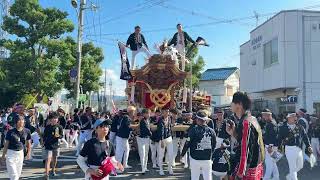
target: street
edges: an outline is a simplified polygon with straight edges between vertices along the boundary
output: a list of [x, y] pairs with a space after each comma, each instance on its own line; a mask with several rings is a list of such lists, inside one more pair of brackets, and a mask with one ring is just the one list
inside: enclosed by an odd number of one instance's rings
[[[143, 179], [156, 180], [160, 179], [173, 180], [179, 180], [190, 179], [190, 170], [184, 170], [182, 165], [178, 163], [178, 164], [174, 170], [175, 176], [167, 176], [163, 177], [159, 176], [159, 171], [151, 168], [149, 162], [149, 172], [144, 175], [140, 174], [140, 164], [135, 153], [130, 154], [130, 158], [129, 163], [133, 168], [125, 171], [126, 172], [115, 177], [111, 177], [110, 179], [121, 180], [125, 180], [130, 179], [134, 180]], [[57, 171], [57, 176], [50, 179], [71, 179], [78, 180], [83, 179], [84, 175], [82, 171], [78, 168], [75, 161], [76, 157], [74, 155], [75, 151], [67, 149], [62, 149], [59, 159]], [[44, 165], [42, 164], [41, 153], [40, 149], [36, 149], [35, 155], [32, 161], [25, 162], [23, 169], [22, 175], [22, 179], [27, 180], [38, 179], [42, 179], [44, 174]], [[320, 166], [315, 167], [311, 170], [308, 164], [306, 162], [304, 167], [298, 174], [299, 180], [319, 180], [320, 174]], [[284, 157], [278, 164], [280, 175], [280, 180], [285, 180], [285, 176], [288, 172], [288, 167], [287, 162]], [[4, 167], [0, 167], [0, 179], [8, 179]], [[219, 178], [214, 177], [215, 180]]]
[[[175, 176], [169, 176], [161, 177], [158, 170], [153, 169], [149, 165], [149, 172], [144, 175], [140, 174], [141, 167], [138, 161], [136, 154], [130, 154], [129, 164], [134, 168], [124, 171], [126, 172], [115, 177], [111, 177], [110, 179], [122, 180], [129, 179], [135, 180], [140, 179], [148, 179], [152, 180], [163, 179], [173, 180], [182, 179], [190, 179], [190, 174], [188, 170], [184, 171], [182, 165], [178, 165], [174, 170]], [[57, 176], [50, 179], [71, 179], [78, 180], [83, 179], [84, 175], [81, 169], [77, 167], [76, 162], [75, 151], [67, 149], [62, 149], [60, 155], [57, 167]], [[42, 179], [44, 175], [44, 166], [42, 162], [41, 155], [41, 149], [36, 149], [35, 155], [32, 161], [26, 161], [24, 165], [22, 174], [21, 178], [25, 180], [36, 179]], [[6, 171], [4, 167], [0, 167], [0, 179], [7, 179]], [[0, 152], [2, 156], [2, 151], [0, 151]]]

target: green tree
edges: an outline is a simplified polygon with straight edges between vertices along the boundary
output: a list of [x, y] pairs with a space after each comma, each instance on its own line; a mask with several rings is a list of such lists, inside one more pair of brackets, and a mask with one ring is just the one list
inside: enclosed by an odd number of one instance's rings
[[[190, 65], [192, 64], [192, 84], [193, 88], [195, 88], [199, 87], [199, 83], [201, 76], [201, 72], [204, 70], [205, 62], [202, 56], [198, 56], [198, 48], [195, 48], [190, 45], [186, 48], [187, 55], [186, 56], [187, 59], [191, 61], [191, 64], [190, 63], [186, 65], [186, 71], [189, 72], [190, 72]], [[191, 86], [190, 85], [190, 79], [187, 79], [187, 87]]]
[[[0, 59], [0, 81], [1, 82], [5, 79], [5, 71], [4, 64], [3, 60]], [[0, 83], [0, 85], [2, 84]]]
[[[92, 91], [97, 91], [100, 87], [99, 80], [103, 70], [99, 67], [104, 58], [102, 49], [97, 47], [96, 48], [92, 42], [82, 44], [82, 54], [81, 73], [81, 77], [80, 84], [82, 87], [84, 93]], [[70, 82], [69, 72], [71, 69], [76, 67], [76, 51], [77, 45], [75, 41], [71, 37], [67, 37], [64, 41], [59, 47], [60, 49], [58, 55], [59, 59], [66, 59], [61, 62], [60, 66], [61, 72], [61, 77], [60, 75], [61, 80], [64, 84], [65, 88], [70, 91], [70, 97], [74, 96], [75, 83]]]
[[38, 0], [16, 0], [10, 9], [10, 16], [5, 17], [2, 28], [14, 37], [14, 39], [10, 39], [2, 40], [0, 44], [11, 52], [8, 59], [4, 61], [4, 65], [6, 72], [5, 81], [10, 82], [10, 85], [6, 86], [8, 92], [16, 92], [16, 97], [13, 99], [20, 99], [26, 94], [52, 96], [64, 86], [59, 79], [61, 72], [59, 68], [61, 60], [56, 55], [55, 49], [51, 49], [54, 45], [58, 45], [62, 41], [60, 37], [69, 32], [73, 31], [74, 27], [72, 22], [66, 18], [68, 14], [57, 9], [53, 8], [42, 8], [39, 4]]
[[[70, 82], [69, 71], [76, 66], [76, 43], [74, 39], [70, 37], [61, 38], [64, 34], [73, 31], [73, 26], [72, 22], [66, 19], [67, 13], [58, 10], [53, 8], [44, 9], [39, 5], [37, 0], [16, 0], [10, 10], [11, 16], [5, 18], [3, 27], [8, 33], [17, 37], [15, 40], [3, 40], [0, 45], [11, 51], [8, 59], [4, 61], [0, 61], [0, 81], [0, 95], [0, 99], [6, 98], [7, 105], [19, 100], [25, 102], [31, 99], [39, 100], [39, 98], [31, 98], [37, 96], [41, 97], [52, 96], [59, 90], [64, 87], [70, 91], [70, 95], [73, 96], [74, 84]], [[83, 89], [84, 93], [88, 91], [95, 91], [99, 89], [99, 79], [102, 73], [100, 65], [104, 58], [102, 49], [96, 47], [91, 43], [84, 43], [82, 49], [81, 85]]]

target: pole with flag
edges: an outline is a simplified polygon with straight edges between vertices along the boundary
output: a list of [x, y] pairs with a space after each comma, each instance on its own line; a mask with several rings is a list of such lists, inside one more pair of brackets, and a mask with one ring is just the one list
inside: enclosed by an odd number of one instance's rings
[[190, 55], [193, 50], [194, 49], [198, 46], [205, 46], [209, 47], [209, 43], [208, 45], [206, 41], [204, 38], [200, 37], [199, 36], [196, 40], [196, 43], [191, 46], [191, 47], [186, 54], [186, 58], [187, 57]]
[[121, 72], [120, 79], [125, 80], [132, 80], [133, 77], [132, 77], [130, 69], [130, 66], [126, 50], [126, 48], [125, 44], [119, 41], [118, 44], [120, 52], [121, 62]]
[[[133, 77], [130, 70], [130, 66], [126, 50], [126, 47], [124, 43], [120, 42], [118, 42], [119, 50], [120, 50], [121, 62], [121, 72], [120, 79], [128, 81], [129, 80], [133, 80]], [[131, 89], [131, 95], [130, 100], [133, 104], [134, 100], [135, 88], [134, 82], [132, 82]]]
[[118, 110], [115, 104], [113, 99], [111, 100], [112, 104], [112, 113], [115, 114], [119, 111]]

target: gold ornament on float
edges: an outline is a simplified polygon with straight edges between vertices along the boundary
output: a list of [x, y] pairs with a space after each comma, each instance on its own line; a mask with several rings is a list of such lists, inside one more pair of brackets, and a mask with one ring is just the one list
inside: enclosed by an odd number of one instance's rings
[[171, 95], [170, 93], [173, 86], [177, 84], [177, 82], [176, 82], [172, 84], [171, 84], [168, 89], [152, 89], [152, 87], [147, 83], [144, 84], [148, 87], [148, 88], [150, 91], [150, 99], [157, 107], [161, 108], [165, 106], [165, 105], [171, 101]]

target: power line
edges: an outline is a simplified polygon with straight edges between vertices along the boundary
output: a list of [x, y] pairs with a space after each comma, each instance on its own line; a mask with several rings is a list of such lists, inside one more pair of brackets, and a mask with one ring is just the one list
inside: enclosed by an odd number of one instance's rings
[[[154, 1], [150, 0], [146, 3], [142, 3], [145, 5], [141, 7], [140, 8], [140, 4], [142, 4], [141, 2], [138, 7], [139, 8], [136, 8], [132, 10], [121, 14], [111, 18], [105, 21], [101, 22], [101, 24], [105, 24], [113, 21], [118, 20], [122, 18], [127, 16], [128, 15], [140, 12], [145, 9], [150, 8], [151, 8], [167, 1], [170, 1], [168, 0], [160, 0]], [[92, 25], [88, 26], [84, 29], [92, 28]], [[152, 3], [149, 3], [150, 2]]]
[[[84, 18], [85, 16], [85, 24], [88, 24], [89, 20], [88, 19], [88, 14], [85, 14]], [[88, 30], [88, 31], [91, 35], [91, 30], [89, 29]], [[94, 32], [93, 34], [96, 36], [96, 34]]]
[[313, 9], [318, 8], [320, 7], [320, 4], [314, 4], [316, 5], [307, 6], [302, 9], [307, 9], [305, 10], [309, 9]]
[[[232, 23], [241, 21], [255, 18], [255, 16], [247, 16], [245, 17], [237, 18], [221, 20], [217, 21], [207, 22], [209, 23], [204, 23], [189, 25], [184, 26], [184, 29], [197, 28], [206, 26], [210, 26], [219, 24]], [[167, 28], [154, 29], [148, 30], [144, 30], [143, 33], [163, 32], [167, 31], [176, 30], [176, 27], [169, 27]], [[119, 33], [106, 33], [102, 34], [102, 36], [106, 36], [121, 35], [127, 35], [131, 33], [132, 32], [121, 32]], [[273, 15], [276, 13], [267, 13], [265, 14], [261, 14], [260, 17], [271, 16], [269, 15]], [[95, 36], [89, 34], [88, 37], [91, 36]]]
[[[113, 43], [105, 41], [101, 41], [89, 38], [86, 38], [87, 40], [98, 43], [104, 45], [117, 46]], [[112, 39], [108, 39], [111, 41], [116, 41], [118, 40]]]
[[93, 11], [91, 11], [93, 18], [92, 17], [93, 26], [93, 30], [94, 34], [97, 34], [96, 31], [95, 16], [95, 12], [96, 13], [94, 9]]
[[[198, 24], [188, 25], [184, 26], [184, 29], [187, 29], [196, 28], [214, 25], [221, 24], [231, 24], [236, 23], [247, 20], [256, 19], [256, 16], [254, 15], [250, 16], [247, 16], [238, 18], [226, 19], [216, 20], [211, 22]], [[163, 28], [147, 30], [144, 30], [143, 33], [163, 32], [168, 31], [174, 30], [177, 28], [173, 27], [169, 27], [167, 28]], [[107, 33], [101, 34], [101, 36], [105, 36], [122, 35], [127, 35], [132, 33], [130, 32], [118, 32], [116, 33]], [[259, 17], [266, 17], [274, 15], [280, 12], [278, 10], [277, 12], [273, 12], [269, 13], [259, 14]], [[317, 5], [308, 6], [301, 9], [312, 9], [320, 7], [320, 4], [315, 4]], [[216, 18], [199, 13], [194, 13], [195, 14], [205, 17], [213, 19], [218, 19]], [[193, 13], [193, 12], [192, 10], [191, 12], [188, 10], [184, 10], [180, 8], [176, 8], [178, 9], [189, 13]], [[94, 36], [95, 35], [89, 34], [88, 37], [90, 36]], [[166, 5], [160, 5], [163, 6], [168, 6]]]
[[[98, 20], [99, 26], [99, 37], [100, 37], [99, 39], [101, 42], [102, 38], [101, 40], [102, 33], [101, 18], [101, 12], [99, 12]], [[100, 0], [97, 0], [98, 5], [101, 9], [101, 4]]]
[[[196, 12], [195, 11], [181, 8], [171, 5], [167, 5], [161, 4], [158, 6], [162, 6], [161, 7], [173, 10], [187, 14], [189, 14], [195, 16], [202, 17], [212, 20], [220, 21], [223, 20], [227, 20], [223, 18], [218, 18], [207, 15], [202, 13]], [[248, 23], [239, 23], [240, 25], [249, 26], [251, 27], [252, 25]]]

